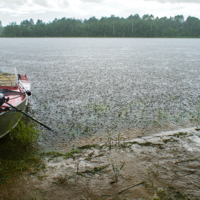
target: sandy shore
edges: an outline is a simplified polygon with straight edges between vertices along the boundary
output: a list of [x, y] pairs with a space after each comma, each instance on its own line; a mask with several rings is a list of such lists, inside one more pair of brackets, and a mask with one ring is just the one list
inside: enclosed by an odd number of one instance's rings
[[23, 173], [19, 179], [14, 178], [9, 180], [6, 184], [0, 187], [0, 199], [38, 199], [53, 199], [71, 199], [75, 200], [86, 199], [95, 200], [102, 199], [172, 199], [200, 199], [200, 186], [199, 181], [200, 173], [199, 169], [200, 165], [200, 132], [192, 128], [180, 129], [182, 130], [163, 132], [141, 137], [136, 135], [131, 139], [126, 135], [121, 134], [115, 135], [105, 138], [94, 136], [83, 145], [81, 140], [76, 142], [76, 148], [69, 146], [63, 147], [59, 152], [44, 153], [44, 160], [45, 168], [41, 170], [34, 169], [30, 171]]

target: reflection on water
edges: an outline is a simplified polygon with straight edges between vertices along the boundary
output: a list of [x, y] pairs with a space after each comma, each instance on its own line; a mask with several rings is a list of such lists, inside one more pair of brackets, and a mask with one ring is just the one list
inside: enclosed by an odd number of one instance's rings
[[[31, 112], [37, 118], [58, 131], [61, 139], [66, 139], [70, 136], [82, 134], [86, 134], [106, 131], [112, 129], [118, 130], [130, 128], [149, 126], [162, 126], [163, 123], [187, 124], [191, 118], [197, 119], [199, 99], [200, 78], [199, 74], [200, 52], [200, 39], [138, 39], [70, 38], [45, 38], [29, 39], [1, 38], [0, 55], [1, 65], [9, 64], [17, 67], [19, 72], [25, 72], [30, 79], [32, 86]], [[44, 130], [44, 135], [49, 139], [53, 138], [50, 132]]]

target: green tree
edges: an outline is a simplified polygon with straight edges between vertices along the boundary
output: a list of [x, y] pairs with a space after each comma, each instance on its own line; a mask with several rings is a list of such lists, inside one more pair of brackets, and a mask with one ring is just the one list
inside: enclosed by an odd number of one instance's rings
[[200, 20], [197, 18], [189, 16], [186, 20], [185, 25], [184, 23], [185, 27], [185, 35], [189, 37], [200, 37]]
[[1, 36], [6, 37], [20, 37], [21, 35], [21, 33], [19, 25], [18, 26], [16, 22], [11, 22], [8, 26], [4, 27], [2, 32], [1, 35]]
[[165, 17], [159, 18], [151, 14], [146, 14], [141, 17], [137, 14], [128, 16], [130, 17], [122, 18], [112, 15], [109, 17], [102, 17], [100, 20], [95, 17], [94, 16], [90, 18], [83, 21], [78, 19], [70, 18], [65, 18], [59, 19], [55, 18], [52, 22], [44, 23], [42, 20], [38, 19], [34, 25], [33, 19], [22, 21], [18, 26], [15, 21], [3, 28], [2, 35], [6, 37], [200, 37], [200, 20], [197, 18], [189, 16], [185, 22], [183, 15], [178, 15], [169, 18]]
[[0, 20], [0, 36], [3, 30], [2, 22]]

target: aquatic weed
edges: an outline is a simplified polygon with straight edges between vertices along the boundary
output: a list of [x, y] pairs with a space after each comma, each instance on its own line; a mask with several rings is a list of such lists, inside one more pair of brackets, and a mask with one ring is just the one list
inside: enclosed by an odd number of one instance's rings
[[81, 173], [85, 173], [89, 174], [94, 175], [97, 173], [101, 172], [105, 169], [110, 166], [110, 164], [107, 164], [97, 167], [92, 168], [94, 169], [83, 171], [85, 172], [81, 172]]
[[200, 101], [195, 111], [193, 112], [189, 112], [189, 113], [192, 117], [195, 122], [196, 120], [196, 124], [197, 128], [198, 128], [200, 117]]
[[120, 167], [120, 169], [118, 165], [119, 164], [116, 164], [112, 163], [112, 167], [114, 174], [114, 181], [110, 182], [113, 183], [114, 183], [118, 181], [119, 179], [120, 172], [123, 168], [125, 164], [124, 162]]

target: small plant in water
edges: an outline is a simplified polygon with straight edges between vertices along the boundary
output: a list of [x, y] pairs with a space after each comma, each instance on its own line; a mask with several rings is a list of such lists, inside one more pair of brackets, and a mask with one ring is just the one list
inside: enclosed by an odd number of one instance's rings
[[198, 127], [200, 115], [200, 101], [199, 104], [197, 108], [197, 114], [196, 118], [197, 124], [196, 125], [198, 129], [200, 127]]
[[119, 147], [120, 145], [120, 139], [121, 133], [119, 133], [118, 136], [117, 140], [118, 144]]
[[112, 148], [112, 140], [114, 140], [110, 137], [108, 137], [108, 140], [107, 145], [109, 148], [110, 151]]
[[119, 118], [122, 114], [122, 110], [120, 110], [119, 114], [118, 112], [118, 116]]
[[195, 121], [196, 121], [197, 130], [198, 128], [199, 130], [199, 126], [200, 112], [200, 101], [199, 104], [197, 108], [197, 112], [196, 109], [194, 112], [190, 112], [188, 113], [192, 116], [192, 120]]
[[116, 183], [119, 179], [120, 172], [123, 168], [125, 164], [125, 163], [122, 164], [120, 168], [119, 167], [117, 164], [113, 164], [112, 162], [112, 167], [114, 174], [114, 178], [115, 180], [111, 182], [111, 184], [114, 183]]

